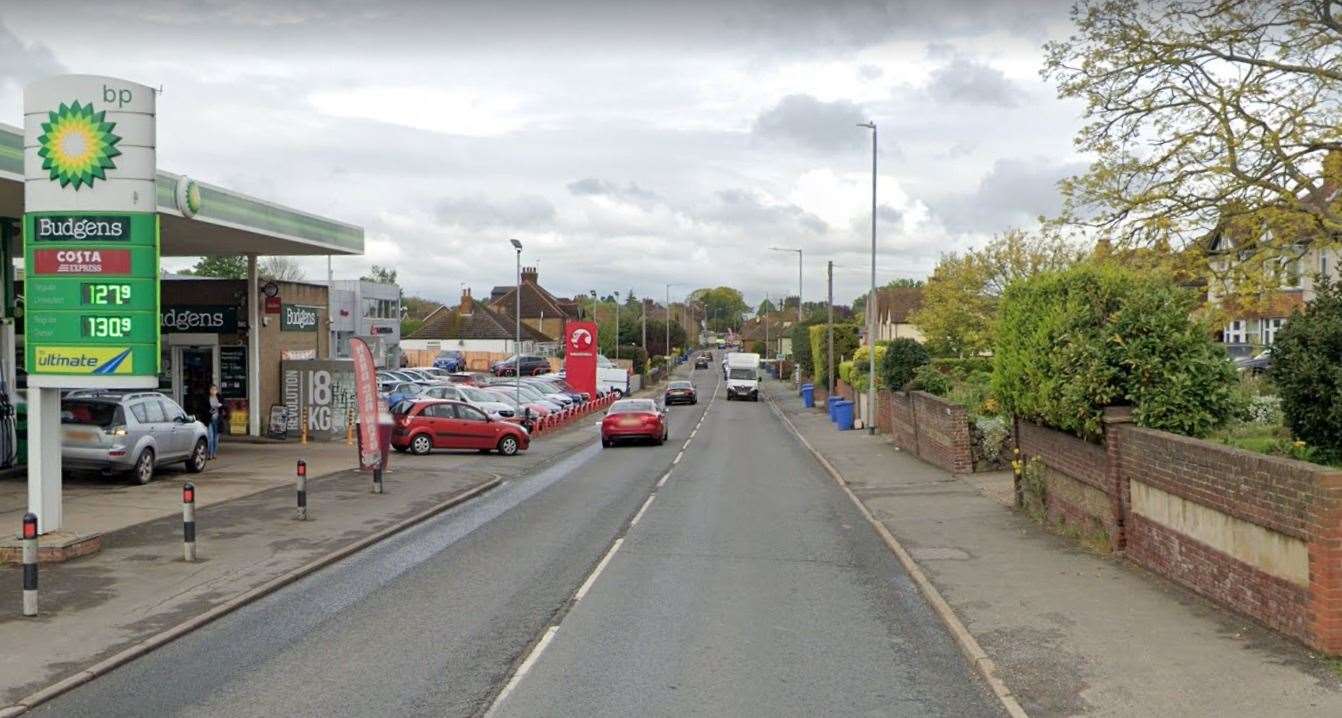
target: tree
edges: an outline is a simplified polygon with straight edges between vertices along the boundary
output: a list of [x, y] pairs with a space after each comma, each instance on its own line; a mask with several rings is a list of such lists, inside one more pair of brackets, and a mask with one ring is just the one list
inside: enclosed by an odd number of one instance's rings
[[268, 256], [261, 259], [258, 265], [258, 274], [262, 279], [277, 281], [301, 281], [305, 278], [305, 274], [300, 264], [295, 260], [289, 257], [277, 256]]
[[926, 349], [913, 339], [899, 338], [889, 342], [878, 369], [884, 386], [898, 391], [913, 380], [918, 369], [929, 363], [930, 358]]
[[766, 298], [759, 305], [755, 313], [760, 316], [778, 311], [775, 305]]
[[[882, 288], [892, 289], [903, 288], [922, 288], [925, 284], [923, 279], [902, 278], [898, 278], [886, 283]], [[868, 292], [864, 292], [855, 299], [853, 303], [850, 316], [861, 316], [865, 317], [865, 304]], [[836, 318], [838, 308], [836, 305]]]
[[397, 271], [393, 268], [376, 265], [372, 265], [367, 273], [361, 278], [368, 281], [389, 284], [397, 284]]
[[1305, 442], [1318, 459], [1335, 462], [1342, 457], [1342, 413], [1338, 409], [1337, 397], [1342, 390], [1342, 356], [1337, 349], [1342, 346], [1342, 288], [1323, 277], [1315, 284], [1316, 296], [1302, 312], [1294, 313], [1278, 334], [1272, 349], [1273, 364], [1270, 373], [1280, 399], [1285, 422], [1294, 437]]
[[1342, 111], [1342, 20], [1338, 0], [1188, 0], [1181, 2], [1142, 3], [1117, 0], [1079, 0], [1072, 13], [1077, 32], [1067, 40], [1046, 44], [1044, 76], [1056, 82], [1060, 97], [1085, 99], [1087, 123], [1076, 138], [1077, 149], [1099, 157], [1086, 173], [1060, 184], [1065, 200], [1062, 220], [1091, 228], [1120, 246], [1185, 247], [1216, 230], [1231, 229], [1252, 239], [1239, 248], [1240, 261], [1224, 263], [1229, 270], [1276, 270], [1275, 261], [1244, 262], [1251, 255], [1277, 256], [1296, 252], [1299, 240], [1325, 238], [1334, 243], [1342, 231], [1342, 209], [1335, 201], [1320, 201], [1325, 180], [1334, 188], [1342, 178]]
[[983, 247], [963, 254], [950, 253], [943, 256], [924, 287], [922, 306], [912, 315], [912, 321], [923, 334], [929, 347], [935, 354], [964, 357], [985, 353], [992, 347], [998, 300], [1010, 282], [1045, 271], [1066, 268], [1081, 260], [1086, 253], [1053, 233], [1029, 233], [1019, 230], [1011, 230], [996, 237]]
[[190, 270], [182, 273], [196, 276], [235, 279], [244, 279], [247, 275], [247, 259], [243, 256], [209, 256], [201, 258]]
[[703, 308], [703, 313], [708, 319], [709, 329], [716, 332], [740, 328], [742, 315], [750, 310], [740, 291], [729, 287], [700, 288], [689, 294], [687, 301], [696, 303]]

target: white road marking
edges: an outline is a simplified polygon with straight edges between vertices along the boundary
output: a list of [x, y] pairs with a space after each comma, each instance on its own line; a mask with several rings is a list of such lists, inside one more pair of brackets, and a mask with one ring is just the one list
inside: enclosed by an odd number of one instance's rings
[[[637, 525], [639, 521], [648, 508], [654, 501], [656, 494], [651, 494], [631, 521], [630, 526]], [[600, 567], [598, 567], [598, 572], [600, 571]]]
[[683, 456], [683, 450], [679, 453], [678, 453], [673, 461], [673, 465], [678, 464], [681, 459]]
[[671, 473], [669, 471], [662, 476], [659, 480], [656, 485], [657, 489], [663, 487], [670, 477]]
[[682, 451], [688, 448], [689, 444], [690, 445], [693, 434], [691, 434], [691, 439], [687, 439], [684, 443], [682, 447]]
[[486, 713], [486, 717], [493, 715], [498, 708], [507, 698], [533, 666], [541, 654], [551, 641], [558, 629], [557, 625], [549, 628], [521, 665]]
[[[585, 596], [611, 559], [623, 543], [623, 537], [615, 541], [596, 567], [593, 572], [579, 588], [574, 597], [575, 602], [579, 601]], [[644, 508], [648, 505], [645, 503]]]

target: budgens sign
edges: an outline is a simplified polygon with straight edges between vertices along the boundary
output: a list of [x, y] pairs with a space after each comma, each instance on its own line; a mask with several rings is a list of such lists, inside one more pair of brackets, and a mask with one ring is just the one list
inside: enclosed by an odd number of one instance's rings
[[282, 308], [280, 330], [286, 331], [313, 332], [317, 331], [319, 316], [319, 307], [302, 305], [284, 304]]
[[25, 253], [26, 353], [31, 386], [47, 388], [156, 388], [159, 365], [159, 227], [156, 196], [156, 93], [146, 86], [106, 77], [74, 75], [51, 78], [28, 85], [24, 92]]

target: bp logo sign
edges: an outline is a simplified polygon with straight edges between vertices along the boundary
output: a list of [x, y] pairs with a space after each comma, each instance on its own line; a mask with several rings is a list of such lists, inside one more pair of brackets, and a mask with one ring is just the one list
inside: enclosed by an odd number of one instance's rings
[[59, 182], [62, 188], [72, 184], [77, 191], [82, 186], [92, 186], [96, 180], [106, 180], [105, 170], [117, 168], [112, 159], [122, 153], [115, 147], [122, 139], [113, 132], [117, 124], [105, 121], [106, 112], [94, 112], [92, 105], [76, 101], [69, 105], [62, 103], [57, 110], [48, 113], [48, 121], [41, 124], [43, 132], [38, 138], [38, 154], [42, 159], [42, 169], [48, 171], [50, 180]]

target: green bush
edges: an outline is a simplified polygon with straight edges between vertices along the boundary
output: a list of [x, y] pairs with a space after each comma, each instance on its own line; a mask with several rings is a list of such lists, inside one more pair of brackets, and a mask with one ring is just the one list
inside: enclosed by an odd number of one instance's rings
[[803, 375], [819, 378], [812, 374], [813, 364], [811, 350], [810, 328], [813, 324], [809, 322], [792, 327], [789, 331], [792, 349], [792, 359], [801, 369]]
[[1316, 296], [1302, 312], [1296, 312], [1278, 333], [1272, 351], [1273, 364], [1270, 374], [1279, 396], [1281, 412], [1292, 435], [1314, 449], [1316, 455], [1326, 462], [1342, 459], [1342, 403], [1338, 399], [1342, 389], [1342, 288], [1322, 277], [1315, 285]]
[[931, 359], [931, 364], [950, 376], [958, 378], [965, 378], [977, 372], [992, 372], [992, 359], [988, 357], [939, 357]]
[[[852, 361], [853, 365], [852, 375], [854, 388], [865, 393], [868, 387], [868, 377], [870, 366], [867, 346], [860, 346], [854, 352]], [[877, 382], [876, 386], [878, 390], [887, 388], [880, 370], [887, 352], [887, 342], [878, 342], [876, 348]]]
[[952, 391], [952, 385], [950, 379], [944, 374], [929, 364], [921, 366], [916, 370], [913, 379], [904, 387], [909, 391], [921, 391], [935, 395], [945, 397]]
[[994, 359], [993, 391], [1006, 412], [1093, 440], [1102, 434], [1101, 414], [1105, 406], [1130, 405], [1137, 424], [1192, 436], [1203, 436], [1239, 413], [1234, 371], [1225, 353], [1211, 341], [1208, 328], [1190, 319], [1197, 297], [1165, 276], [1109, 264], [1090, 263], [1063, 271], [1043, 273], [1010, 284], [1003, 296]]
[[836, 379], [842, 381], [850, 386], [853, 384], [852, 372], [853, 368], [853, 361], [841, 361], [836, 367]]
[[[822, 384], [827, 381], [828, 373], [827, 354], [828, 342], [826, 329], [828, 325], [822, 323], [808, 327], [812, 361], [813, 377], [816, 383]], [[859, 345], [857, 324], [835, 324], [834, 326], [834, 341], [836, 372], [836, 378], [842, 378], [836, 370], [842, 357], [851, 355]]]
[[889, 343], [878, 369], [884, 385], [896, 390], [901, 389], [912, 380], [918, 368], [929, 363], [929, 354], [923, 345], [912, 339], [903, 338], [893, 340]]

